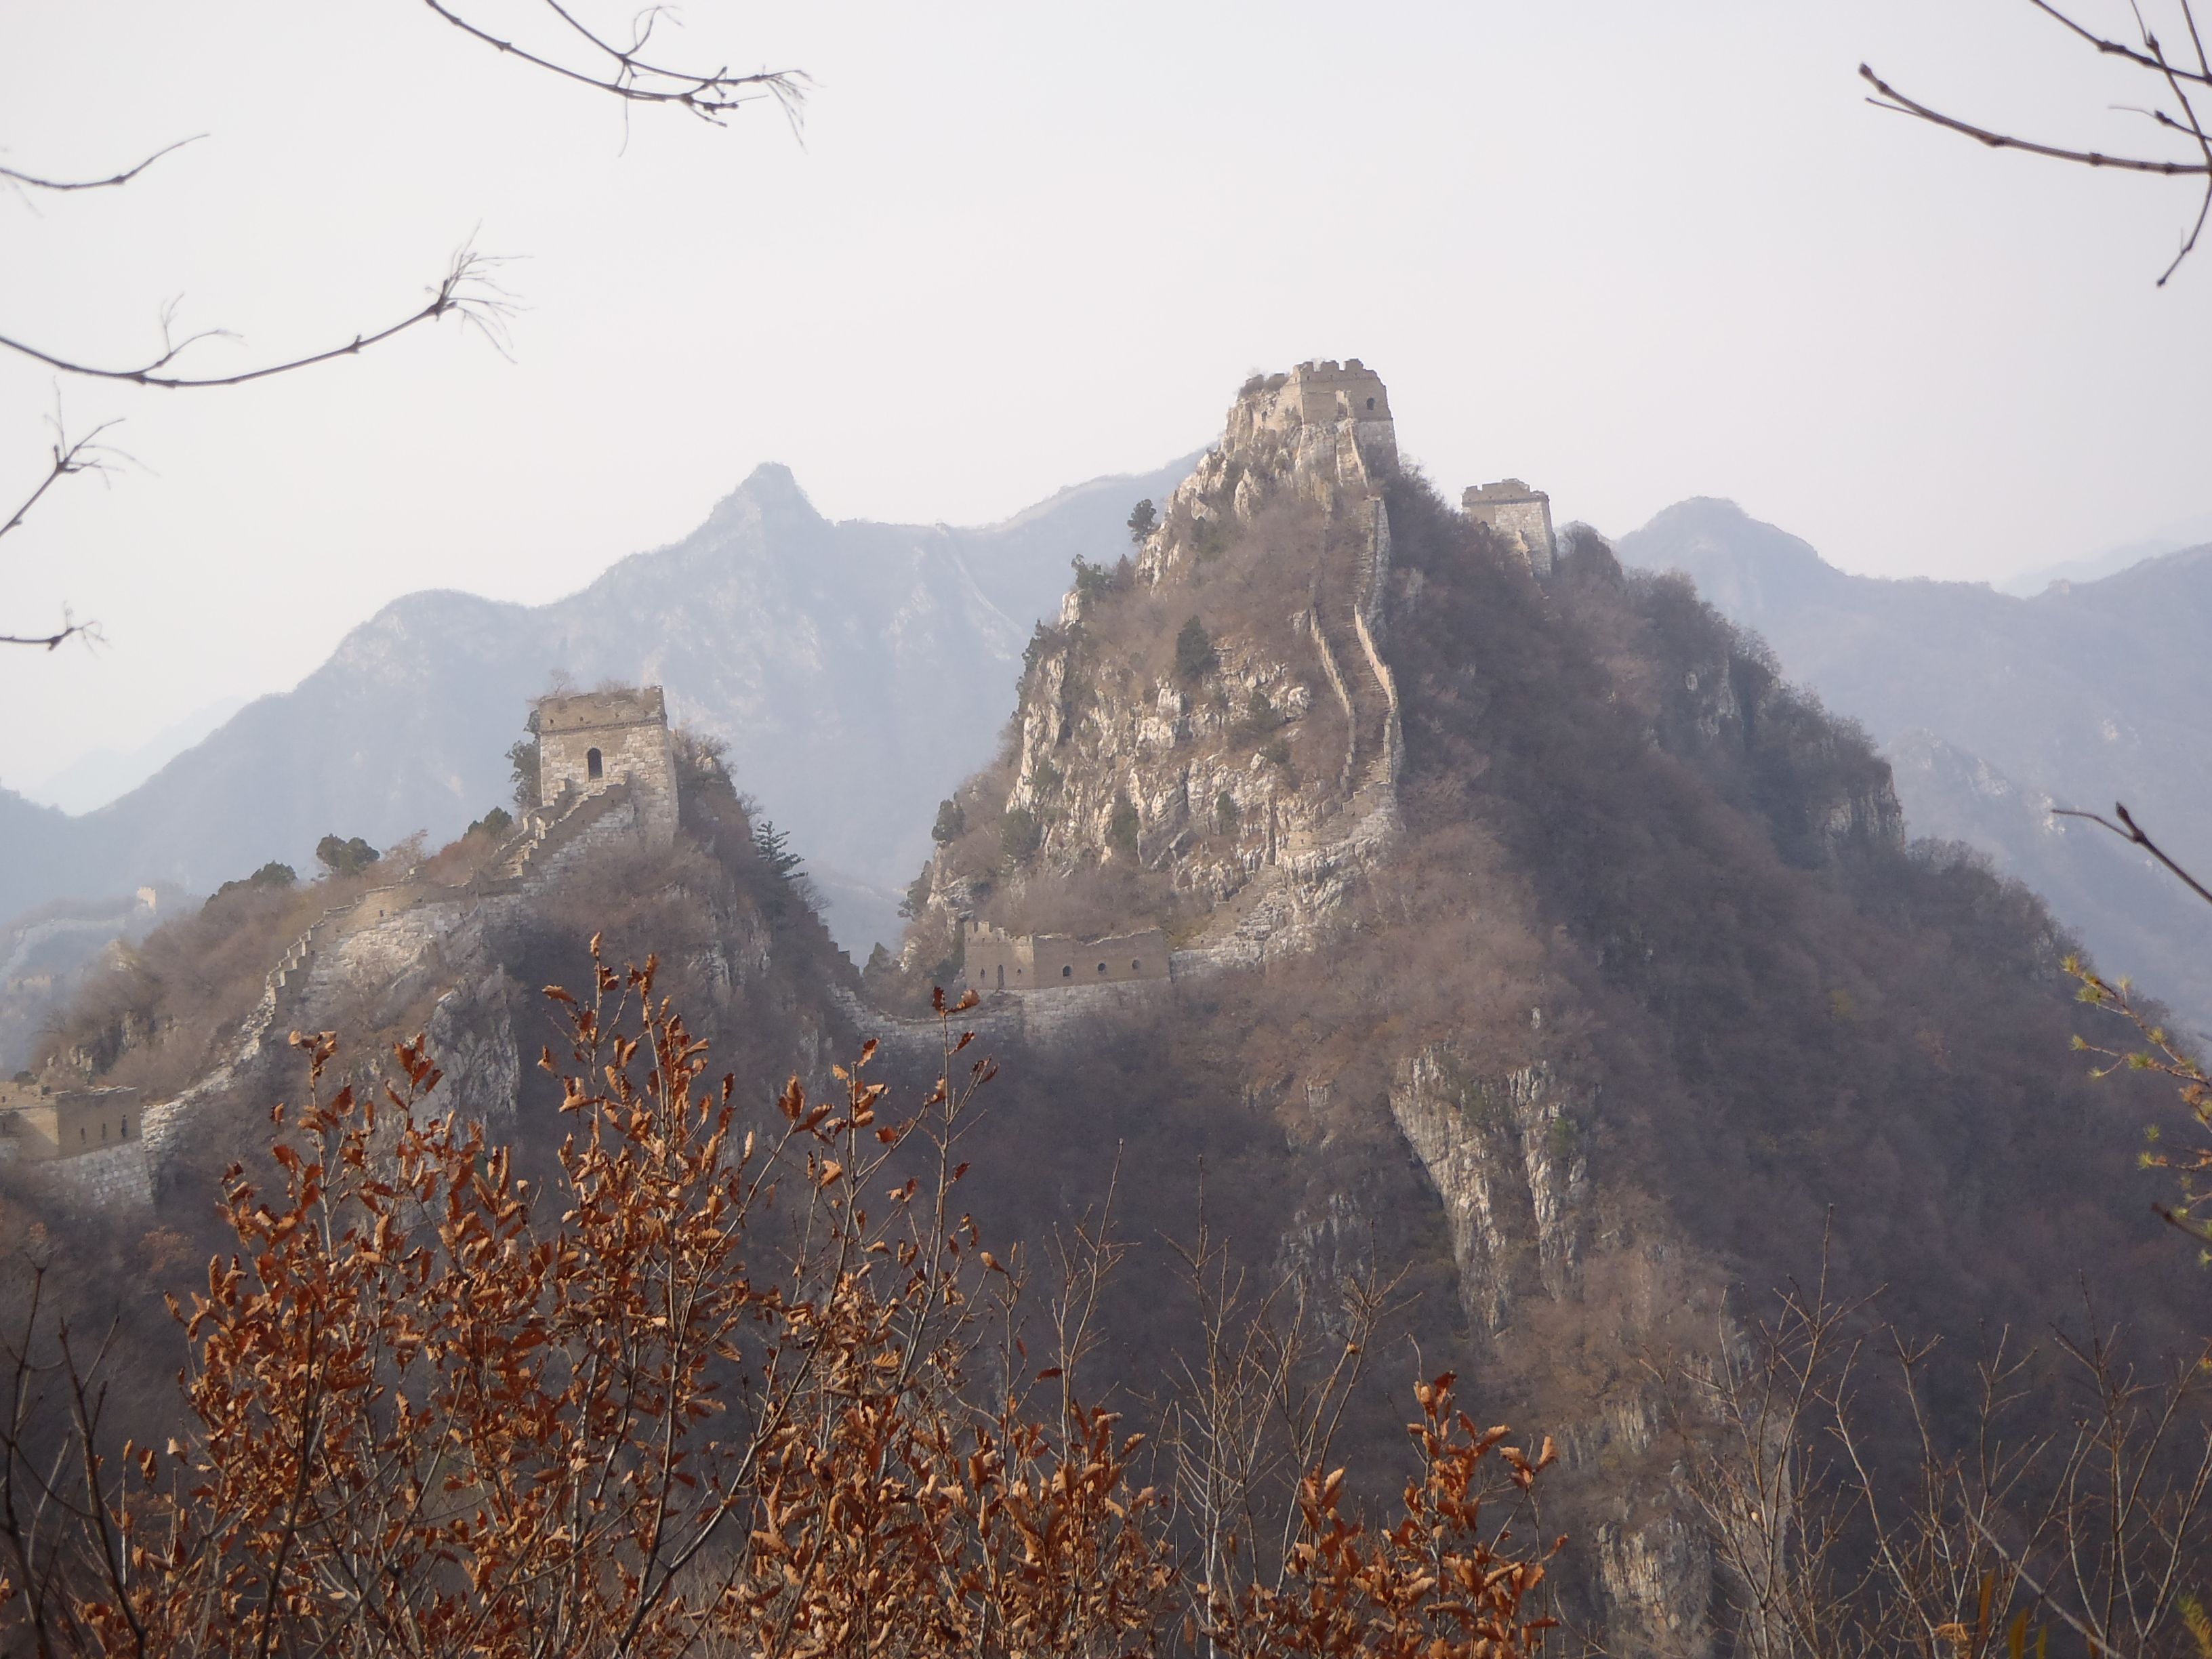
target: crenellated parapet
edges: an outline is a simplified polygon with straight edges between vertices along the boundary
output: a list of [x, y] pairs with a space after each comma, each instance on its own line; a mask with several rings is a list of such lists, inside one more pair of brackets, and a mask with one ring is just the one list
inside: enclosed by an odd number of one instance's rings
[[[1328, 435], [1331, 471], [1347, 475], [1356, 471], [1376, 476], [1396, 470], [1398, 455], [1387, 388], [1378, 374], [1355, 359], [1302, 362], [1287, 373], [1248, 380], [1229, 415], [1223, 447], [1231, 452], [1254, 447], [1267, 435], [1296, 444], [1303, 432]], [[1336, 452], [1347, 439], [1348, 454]]]

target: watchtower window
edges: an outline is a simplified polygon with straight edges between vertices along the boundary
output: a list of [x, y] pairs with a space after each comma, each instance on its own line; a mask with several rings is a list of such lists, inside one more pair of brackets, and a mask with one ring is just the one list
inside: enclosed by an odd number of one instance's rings
[[1131, 969], [1133, 972], [1141, 971], [1141, 961], [1138, 959], [1132, 959]]
[[1063, 966], [1062, 974], [1064, 978], [1072, 977], [1072, 964]]
[[1376, 408], [1376, 399], [1370, 397], [1366, 399], [1365, 408], [1370, 411]]
[[1097, 964], [1097, 971], [1102, 974], [1108, 972], [1108, 963], [1102, 962]]
[[586, 758], [588, 780], [598, 781], [602, 778], [604, 768], [602, 753], [597, 747], [588, 749]]

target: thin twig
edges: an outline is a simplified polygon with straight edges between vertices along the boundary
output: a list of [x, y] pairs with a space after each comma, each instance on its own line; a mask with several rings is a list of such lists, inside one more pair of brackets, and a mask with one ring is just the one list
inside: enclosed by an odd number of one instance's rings
[[2029, 1571], [2025, 1563], [2014, 1557], [1978, 1516], [1969, 1511], [1964, 1516], [1970, 1525], [1981, 1534], [1992, 1551], [2008, 1565], [2014, 1576], [2033, 1593], [2039, 1602], [2090, 1644], [2090, 1651], [2106, 1659], [2130, 1659], [2064, 1607], [2050, 1590], [2041, 1584]]
[[2013, 137], [1944, 114], [1899, 92], [1863, 63], [1858, 74], [1882, 95], [1867, 100], [1875, 106], [1911, 116], [1971, 137], [1991, 148], [2014, 149], [2028, 154], [2090, 166], [2169, 176], [2202, 176], [2212, 172], [2212, 164], [2114, 155], [2046, 144]]
[[2116, 823], [2094, 812], [2075, 809], [2051, 808], [2053, 816], [2080, 817], [2102, 826], [2131, 844], [2142, 848], [2203, 900], [2212, 904], [2212, 891], [2163, 850], [2136, 822], [2124, 805], [2116, 802], [2114, 811], [2120, 822]]
[[[2103, 54], [2119, 58], [2142, 67], [2155, 67], [2155, 61], [2140, 50], [2118, 40], [2099, 35], [2045, 0], [2029, 0], [2029, 3]], [[2195, 36], [2197, 29], [2189, 0], [2182, 0], [2182, 12], [2191, 33]], [[2201, 71], [2189, 74], [2186, 78], [2212, 86], [2212, 72]]]
[[661, 12], [658, 6], [641, 14], [632, 45], [625, 49], [599, 37], [554, 0], [544, 2], [565, 26], [609, 61], [611, 68], [599, 72], [577, 69], [532, 52], [475, 23], [443, 0], [423, 0], [435, 15], [477, 40], [530, 65], [629, 102], [676, 106], [715, 125], [743, 104], [773, 96], [796, 126], [809, 83], [804, 72], [788, 70], [733, 75], [725, 67], [710, 71], [669, 69], [647, 63], [640, 56]]
[[125, 185], [161, 158], [209, 135], [202, 133], [166, 145], [125, 171], [106, 178], [86, 180], [60, 180], [46, 179], [0, 165], [0, 178], [21, 185], [56, 192], [72, 192]]
[[72, 637], [81, 637], [88, 645], [96, 645], [104, 641], [97, 623], [76, 623], [65, 606], [63, 614], [63, 625], [58, 631], [42, 635], [21, 636], [10, 635], [0, 635], [0, 646], [18, 646], [39, 647], [51, 652]]
[[88, 472], [102, 472], [110, 470], [109, 447], [96, 442], [101, 434], [119, 422], [116, 421], [105, 422], [78, 440], [69, 441], [57, 418], [49, 471], [4, 523], [0, 523], [0, 538], [19, 528], [31, 510], [54, 484], [64, 477]]
[[1, 334], [0, 344], [61, 372], [162, 389], [201, 389], [245, 384], [358, 353], [422, 324], [456, 313], [501, 347], [503, 323], [514, 309], [513, 300], [489, 278], [501, 260], [479, 254], [465, 245], [455, 256], [428, 303], [404, 319], [373, 333], [357, 335], [344, 345], [228, 375], [195, 377], [165, 374], [161, 372], [192, 345], [222, 331], [206, 331], [172, 343], [167, 339], [161, 356], [142, 366], [128, 368], [103, 368], [65, 358]]

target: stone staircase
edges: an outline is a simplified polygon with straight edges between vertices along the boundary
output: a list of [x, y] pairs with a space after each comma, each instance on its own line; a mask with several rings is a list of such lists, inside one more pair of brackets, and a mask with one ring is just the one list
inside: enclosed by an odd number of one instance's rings
[[1329, 526], [1324, 557], [1311, 589], [1312, 631], [1326, 675], [1347, 717], [1351, 734], [1338, 783], [1347, 798], [1375, 807], [1395, 803], [1395, 787], [1401, 763], [1402, 744], [1395, 683], [1375, 638], [1389, 557], [1389, 525], [1380, 491], [1347, 501]]
[[305, 974], [317, 949], [334, 933], [343, 919], [372, 900], [411, 884], [417, 872], [418, 866], [410, 868], [398, 881], [379, 884], [344, 904], [327, 908], [294, 940], [275, 966], [265, 975], [263, 997], [241, 1029], [238, 1061], [242, 1062], [255, 1056], [274, 1024], [284, 994], [297, 977], [304, 984]]
[[480, 880], [477, 890], [510, 890], [524, 883], [533, 868], [541, 868], [550, 854], [578, 840], [592, 823], [629, 800], [629, 786], [625, 781], [590, 793], [578, 794], [550, 808], [537, 809], [526, 816], [525, 828], [496, 854], [488, 868], [498, 872], [489, 883]]

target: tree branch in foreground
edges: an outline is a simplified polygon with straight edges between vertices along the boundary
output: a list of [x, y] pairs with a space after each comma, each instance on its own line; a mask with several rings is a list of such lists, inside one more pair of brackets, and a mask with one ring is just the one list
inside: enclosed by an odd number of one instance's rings
[[163, 349], [160, 356], [143, 365], [124, 368], [105, 368], [66, 358], [1, 334], [0, 345], [61, 372], [161, 389], [199, 389], [245, 384], [358, 353], [422, 324], [453, 314], [477, 329], [503, 350], [503, 325], [514, 309], [512, 299], [490, 277], [501, 260], [477, 253], [466, 245], [458, 252], [426, 305], [401, 320], [335, 348], [230, 374], [198, 377], [162, 373], [192, 345], [209, 337], [236, 337], [226, 330], [203, 331], [179, 341], [170, 338], [168, 314], [162, 316]]
[[19, 529], [30, 512], [55, 483], [65, 477], [89, 472], [107, 473], [118, 453], [97, 440], [118, 422], [112, 421], [101, 423], [79, 439], [70, 441], [58, 415], [53, 422], [54, 439], [51, 450], [51, 464], [45, 476], [4, 522], [0, 522], [0, 538]]
[[2212, 904], [2212, 889], [2209, 889], [2161, 848], [2137, 823], [2123, 803], [2115, 803], [2114, 811], [2119, 821], [2118, 824], [2094, 812], [2077, 809], [2051, 808], [2052, 816], [2080, 817], [2105, 828], [2130, 843], [2142, 848], [2199, 897]]
[[64, 609], [62, 626], [58, 631], [42, 635], [0, 635], [0, 646], [20, 646], [38, 647], [51, 652], [72, 637], [79, 637], [89, 645], [104, 642], [97, 623], [79, 623], [74, 621], [68, 609]]
[[1863, 63], [1858, 73], [1879, 94], [1868, 100], [1876, 106], [1914, 118], [1972, 138], [1984, 145], [2097, 168], [2207, 179], [2197, 214], [2174, 258], [2157, 280], [2162, 287], [2195, 249], [2212, 215], [2212, 132], [2196, 108], [2190, 89], [2212, 88], [2212, 63], [2193, 12], [2193, 0], [2175, 0], [2195, 65], [2170, 59], [2154, 29], [2136, 8], [2139, 46], [2098, 34], [2048, 0], [2027, 0], [2029, 4], [2102, 55], [2115, 58], [2159, 80], [2179, 113], [2158, 106], [2136, 110], [2160, 129], [2183, 137], [2197, 154], [2191, 160], [2112, 154], [2033, 141], [1956, 118], [1902, 94]]
[[86, 180], [55, 180], [37, 176], [0, 165], [0, 179], [19, 185], [56, 192], [70, 192], [124, 186], [164, 156], [208, 135], [199, 134], [166, 145], [125, 171], [106, 178]]
[[589, 28], [556, 0], [543, 1], [565, 29], [585, 43], [592, 68], [580, 69], [533, 52], [477, 25], [447, 0], [424, 0], [433, 13], [477, 40], [555, 76], [630, 102], [675, 106], [717, 125], [742, 104], [772, 97], [795, 126], [809, 87], [803, 71], [779, 70], [734, 75], [726, 66], [711, 70], [666, 67], [647, 61], [643, 55], [665, 9], [656, 5], [640, 12], [634, 21], [629, 45], [622, 46]]

